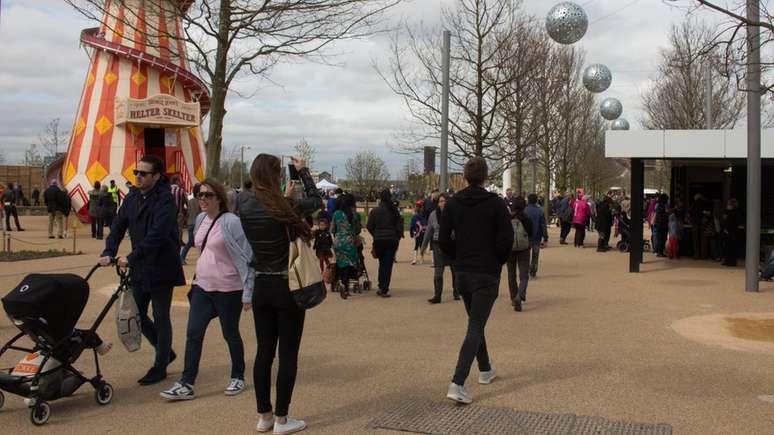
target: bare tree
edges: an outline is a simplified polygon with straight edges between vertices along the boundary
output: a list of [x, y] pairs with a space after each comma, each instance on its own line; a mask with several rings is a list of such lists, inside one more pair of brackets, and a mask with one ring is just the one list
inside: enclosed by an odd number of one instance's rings
[[39, 135], [40, 144], [45, 153], [45, 157], [55, 157], [60, 151], [65, 152], [68, 144], [69, 132], [60, 130], [60, 118], [54, 118], [46, 125], [44, 129]]
[[[451, 49], [449, 138], [454, 147], [449, 150], [450, 159], [457, 163], [471, 156], [482, 156], [492, 160], [502, 160], [502, 154], [495, 151], [507, 133], [501, 114], [501, 107], [509, 96], [509, 71], [506, 67], [506, 57], [499, 55], [512, 40], [511, 36], [519, 27], [519, 0], [457, 0], [455, 8], [444, 8], [442, 15], [443, 27], [451, 31]], [[441, 123], [442, 56], [440, 48], [441, 28], [414, 27], [407, 24], [405, 46], [396, 35], [393, 41], [389, 73], [378, 66], [377, 71], [394, 92], [403, 99], [412, 117], [420, 126], [419, 130], [410, 132], [408, 148], [416, 150], [429, 139], [440, 140]]]
[[358, 153], [346, 161], [345, 168], [348, 180], [354, 192], [366, 196], [371, 196], [371, 194], [386, 186], [389, 178], [389, 173], [386, 164], [383, 159], [370, 150]]
[[5, 152], [2, 150], [0, 150], [0, 164], [4, 164], [6, 163], [6, 159]]
[[33, 143], [29, 145], [29, 146], [25, 151], [23, 162], [23, 166], [39, 167], [43, 167], [43, 158], [39, 151], [38, 144]]
[[427, 181], [424, 173], [423, 172], [423, 166], [421, 162], [415, 159], [409, 159], [403, 167], [402, 175], [402, 179], [405, 183], [406, 189], [415, 196], [420, 195], [424, 192]]
[[248, 174], [247, 165], [242, 163], [239, 146], [223, 147], [220, 162], [221, 165], [219, 177], [224, 184], [229, 185], [239, 185], [242, 174]]
[[308, 167], [312, 168], [317, 153], [316, 149], [311, 145], [308, 142], [304, 137], [294, 147], [295, 153], [300, 157], [306, 161]]
[[[244, 75], [266, 76], [277, 63], [291, 59], [310, 59], [324, 62], [326, 58], [324, 49], [337, 40], [359, 38], [371, 35], [376, 31], [383, 12], [398, 4], [401, 0], [207, 0], [183, 3], [191, 8], [181, 16], [180, 2], [161, 0], [143, 0], [147, 11], [162, 11], [165, 17], [177, 17], [183, 21], [183, 41], [188, 44], [190, 62], [211, 87], [209, 122], [207, 142], [207, 176], [217, 176], [220, 169], [223, 124], [226, 113], [226, 99], [236, 79]], [[121, 15], [136, 8], [137, 0], [64, 0], [90, 18], [101, 23], [105, 14], [130, 29], [135, 38], [143, 38], [147, 34], [159, 34], [161, 40], [176, 40], [178, 36], [161, 28], [157, 23], [166, 21], [157, 19], [146, 19], [146, 29], [139, 29], [133, 23], [137, 17]], [[117, 6], [129, 5], [126, 9]]]
[[653, 86], [642, 96], [645, 115], [641, 122], [646, 129], [702, 129], [707, 127], [707, 117], [705, 101], [706, 92], [705, 69], [710, 68], [713, 73], [712, 88], [712, 120], [713, 128], [724, 129], [733, 128], [742, 115], [745, 105], [745, 95], [737, 89], [736, 84], [730, 77], [722, 75], [722, 51], [717, 47], [711, 52], [706, 51], [714, 39], [714, 29], [708, 25], [700, 22], [689, 20], [678, 26], [673, 26], [669, 38], [670, 46], [662, 51], [658, 74]]

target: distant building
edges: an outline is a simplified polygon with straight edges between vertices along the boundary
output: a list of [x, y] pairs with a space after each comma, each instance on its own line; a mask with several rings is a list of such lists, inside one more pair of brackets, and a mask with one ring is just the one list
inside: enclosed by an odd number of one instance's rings
[[318, 173], [315, 179], [316, 182], [323, 181], [321, 180], [326, 180], [333, 183], [334, 181], [332, 176], [329, 172], [325, 171], [323, 171]]

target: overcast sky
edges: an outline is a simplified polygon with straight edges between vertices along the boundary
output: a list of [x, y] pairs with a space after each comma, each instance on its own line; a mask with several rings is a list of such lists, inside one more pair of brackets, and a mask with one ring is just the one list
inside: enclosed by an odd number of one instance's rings
[[[344, 175], [344, 160], [362, 149], [372, 149], [387, 161], [392, 175], [397, 177], [408, 156], [392, 152], [396, 134], [406, 126], [407, 114], [401, 101], [393, 95], [372, 68], [372, 61], [386, 63], [389, 41], [384, 35], [366, 41], [350, 42], [336, 46], [338, 67], [301, 63], [278, 66], [272, 73], [274, 84], [253, 79], [240, 81], [236, 86], [253, 95], [247, 100], [233, 95], [227, 102], [228, 115], [225, 120], [224, 141], [225, 146], [249, 145], [246, 158], [261, 152], [288, 154], [302, 136], [318, 150], [316, 169], [330, 171], [334, 165], [336, 177]], [[48, 121], [58, 117], [66, 130], [70, 131], [88, 65], [88, 57], [79, 44], [80, 29], [94, 26], [61, 0], [4, 0], [0, 17], [0, 145], [9, 163], [21, 161], [26, 146], [35, 142]], [[601, 96], [614, 96], [622, 101], [626, 118], [638, 129], [641, 116], [640, 99], [655, 71], [670, 26], [685, 19], [684, 10], [669, 7], [660, 0], [588, 0], [578, 2], [585, 7], [591, 22], [588, 33], [578, 45], [586, 50], [586, 63], [605, 63], [614, 74], [613, 86]], [[396, 20], [402, 17], [428, 23], [438, 23], [442, 4], [452, 4], [457, 0], [411, 0], [389, 14]], [[543, 17], [558, 0], [524, 0], [524, 12]]]

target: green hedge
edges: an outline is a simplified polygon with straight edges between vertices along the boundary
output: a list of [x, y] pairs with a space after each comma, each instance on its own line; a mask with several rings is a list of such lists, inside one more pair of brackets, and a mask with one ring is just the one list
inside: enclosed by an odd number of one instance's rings
[[82, 252], [73, 253], [69, 251], [59, 250], [40, 251], [26, 250], [8, 252], [0, 252], [0, 262], [13, 262], [37, 259], [52, 258], [66, 256], [81, 255]]

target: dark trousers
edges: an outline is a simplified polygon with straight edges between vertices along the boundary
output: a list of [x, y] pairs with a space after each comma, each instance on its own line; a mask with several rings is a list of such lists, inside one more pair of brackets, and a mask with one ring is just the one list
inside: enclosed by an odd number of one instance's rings
[[562, 240], [566, 240], [566, 239], [569, 234], [572, 227], [572, 226], [571, 222], [566, 222], [562, 221], [561, 224], [560, 235], [560, 239]]
[[583, 246], [585, 241], [586, 228], [585, 225], [581, 224], [572, 224], [575, 229], [575, 234], [574, 245], [577, 246]]
[[511, 301], [515, 303], [520, 300], [526, 300], [526, 293], [529, 279], [531, 252], [530, 248], [522, 251], [513, 251], [509, 257], [507, 263], [507, 270], [509, 289]]
[[[136, 285], [133, 290], [133, 294], [135, 298], [141, 318], [141, 326], [142, 332], [148, 341], [155, 349], [155, 354], [154, 367], [166, 370], [170, 358], [172, 341], [172, 326], [170, 316], [173, 287], [155, 289], [152, 291], [145, 291], [141, 286]], [[148, 308], [152, 303], [153, 321], [148, 317]]]
[[694, 259], [704, 259], [709, 257], [709, 238], [704, 233], [704, 228], [700, 225], [693, 225], [692, 230], [692, 242], [694, 254], [693, 255]]
[[374, 247], [379, 261], [378, 282], [379, 290], [385, 293], [389, 292], [391, 280], [392, 271], [399, 242], [398, 240], [376, 240], [374, 243]]
[[99, 218], [90, 216], [90, 221], [92, 238], [96, 238], [98, 235], [98, 229], [100, 225], [99, 222]]
[[96, 238], [100, 240], [104, 238], [104, 233], [105, 219], [103, 218], [96, 218], [92, 225], [96, 225]]
[[188, 238], [187, 242], [183, 247], [181, 251], [181, 261], [185, 263], [188, 253], [193, 246], [194, 248], [195, 241], [195, 237], [194, 233], [195, 225], [188, 225], [187, 230]]
[[434, 298], [440, 300], [443, 292], [443, 282], [444, 270], [447, 266], [451, 269], [453, 294], [455, 298], [460, 297], [454, 284], [455, 280], [455, 271], [448, 258], [442, 251], [439, 244], [436, 242], [432, 242], [433, 261], [434, 271]]
[[533, 277], [537, 275], [539, 264], [539, 260], [541, 248], [541, 242], [531, 241], [531, 258], [529, 266], [530, 273]]
[[598, 250], [605, 250], [609, 248], [609, 242], [611, 231], [611, 227], [598, 228], [599, 233], [598, 246]]
[[666, 243], [666, 239], [669, 232], [665, 229], [660, 229], [655, 226], [653, 228], [654, 252], [659, 255], [665, 255]]
[[726, 237], [724, 241], [724, 259], [723, 264], [727, 266], [737, 266], [737, 240], [734, 238]]
[[17, 209], [15, 205], [7, 206], [6, 205], [5, 209], [5, 220], [6, 230], [11, 231], [10, 219], [13, 215], [14, 220], [17, 230], [21, 230]]
[[276, 386], [276, 407], [273, 413], [280, 417], [287, 416], [296, 378], [298, 357], [306, 311], [298, 309], [290, 293], [287, 277], [262, 275], [256, 278], [254, 298], [252, 306], [258, 345], [254, 368], [254, 379], [258, 414], [272, 412], [271, 391], [271, 372], [277, 349], [279, 349], [279, 363]]
[[190, 304], [185, 352], [184, 367], [181, 383], [194, 385], [197, 377], [202, 351], [202, 346], [207, 328], [211, 320], [215, 317], [219, 319], [223, 336], [228, 346], [231, 359], [231, 378], [244, 380], [245, 365], [243, 341], [240, 334], [239, 327], [242, 305], [242, 291], [226, 292], [207, 292], [195, 284], [191, 289], [190, 296]]
[[491, 367], [485, 339], [485, 327], [498, 294], [500, 280], [499, 276], [477, 273], [457, 271], [455, 285], [463, 300], [468, 317], [468, 326], [466, 335], [460, 350], [453, 380], [456, 385], [464, 385], [474, 359], [478, 361], [479, 371], [490, 371]]

